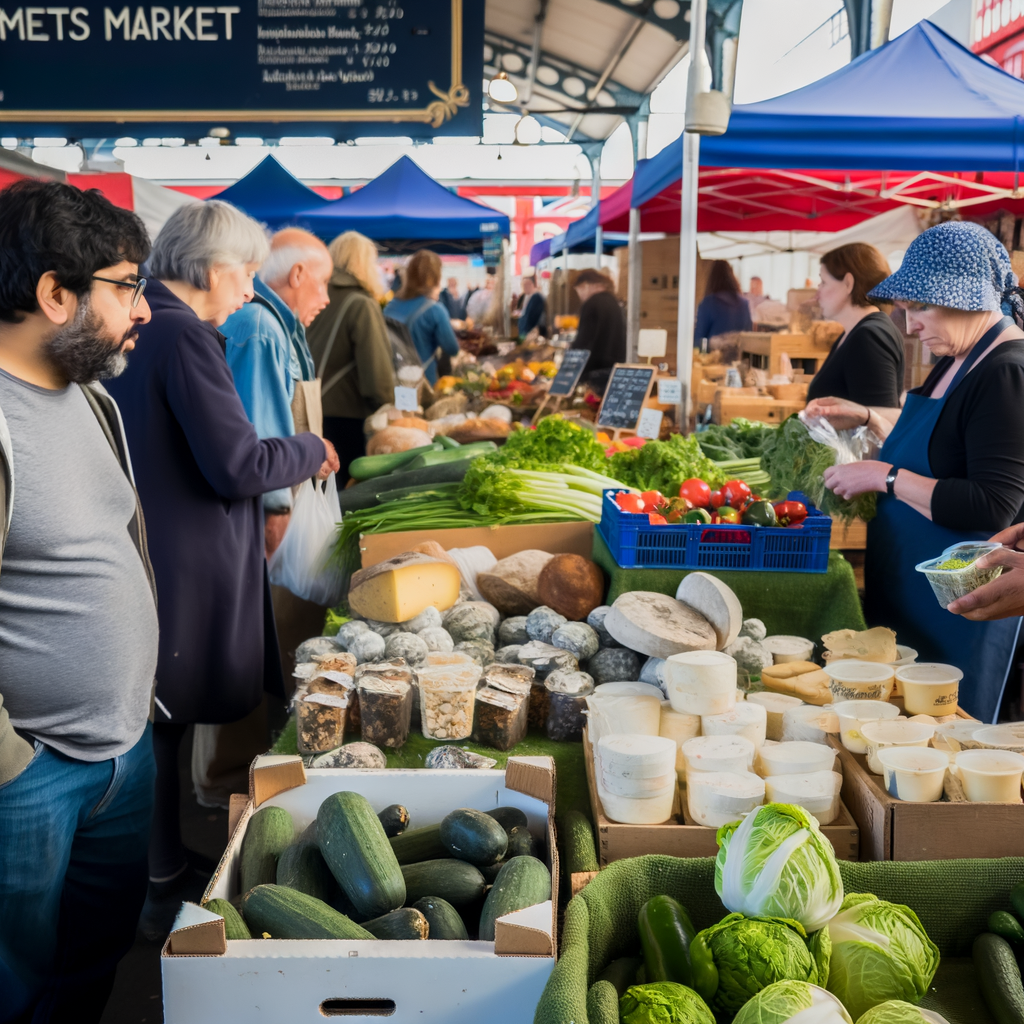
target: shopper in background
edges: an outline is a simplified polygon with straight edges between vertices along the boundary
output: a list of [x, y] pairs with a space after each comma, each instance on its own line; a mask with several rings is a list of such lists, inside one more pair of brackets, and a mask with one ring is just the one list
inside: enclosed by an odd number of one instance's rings
[[488, 273], [484, 280], [483, 287], [477, 288], [468, 295], [466, 316], [476, 324], [480, 324], [488, 314], [495, 299], [495, 291], [496, 275], [490, 272], [494, 268], [488, 268]]
[[741, 292], [740, 285], [729, 263], [723, 260], [714, 260], [705, 287], [705, 295], [698, 306], [693, 346], [701, 349], [703, 341], [723, 334], [739, 331], [748, 331], [752, 329], [751, 309]]
[[309, 342], [323, 391], [324, 433], [337, 449], [341, 463], [339, 478], [343, 487], [351, 461], [365, 454], [364, 420], [382, 405], [393, 402], [395, 381], [392, 348], [380, 303], [384, 291], [377, 262], [377, 249], [372, 241], [354, 230], [334, 238], [329, 247], [333, 270], [328, 289], [330, 305], [318, 315], [308, 331]]
[[117, 407], [96, 380], [120, 374], [150, 313], [138, 267], [150, 250], [145, 228], [135, 215], [111, 205], [98, 191], [81, 192], [61, 183], [28, 180], [0, 192], [0, 509], [0, 817], [0, 1022], [99, 1021], [120, 959], [131, 946], [146, 890], [146, 859], [153, 799], [154, 765], [149, 717], [157, 659], [158, 625], [146, 534]]
[[[957, 542], [986, 540], [995, 532], [1001, 541], [1020, 539], [1010, 528], [1024, 503], [1024, 332], [1019, 328], [1024, 308], [1006, 249], [990, 232], [971, 222], [945, 222], [922, 233], [909, 246], [900, 269], [877, 286], [868, 297], [896, 302], [906, 310], [908, 327], [939, 360], [922, 386], [910, 392], [894, 426], [874, 415], [870, 421], [885, 440], [877, 459], [828, 468], [823, 482], [843, 499], [878, 491], [878, 515], [869, 523], [865, 572], [865, 613], [869, 624], [894, 628], [899, 642], [917, 650], [921, 660], [957, 665], [968, 673], [960, 688], [960, 708], [987, 723], [995, 720], [1020, 631], [1019, 608], [1012, 618], [986, 624], [953, 616], [938, 604], [924, 575], [914, 565], [936, 557]], [[839, 430], [863, 424], [863, 407], [838, 399], [821, 399], [816, 408]]]
[[822, 257], [817, 298], [825, 319], [839, 322], [845, 332], [835, 343], [808, 387], [809, 415], [814, 415], [816, 399], [838, 398], [863, 407], [863, 422], [866, 426], [872, 417], [884, 417], [890, 424], [898, 418], [904, 389], [904, 344], [902, 336], [889, 316], [868, 298], [868, 294], [891, 274], [889, 265], [879, 250], [869, 244], [856, 242], [831, 250]]
[[447, 286], [440, 294], [440, 300], [446, 309], [451, 320], [464, 320], [466, 316], [466, 308], [468, 296], [460, 293], [459, 284], [457, 277], [448, 277]]
[[538, 329], [541, 335], [545, 335], [547, 326], [547, 311], [546, 300], [538, 288], [535, 276], [531, 273], [522, 275], [522, 292], [519, 302], [518, 334], [520, 339], [524, 339], [534, 328]]
[[425, 376], [432, 385], [437, 379], [437, 350], [451, 356], [458, 354], [459, 346], [447, 314], [437, 301], [440, 291], [442, 264], [440, 257], [428, 250], [421, 250], [414, 254], [406, 266], [402, 291], [384, 309], [385, 314], [405, 324], [415, 345], [424, 367]]
[[154, 818], [150, 849], [150, 887], [140, 927], [148, 939], [165, 935], [183, 898], [196, 899], [201, 892], [181, 841], [179, 814], [178, 748], [189, 723], [219, 724], [241, 720], [260, 704], [264, 688], [284, 694], [266, 571], [262, 495], [338, 468], [333, 446], [312, 434], [260, 440], [237, 394], [218, 327], [254, 295], [254, 274], [269, 253], [261, 226], [228, 204], [213, 200], [179, 207], [160, 230], [147, 269], [152, 276], [146, 292], [155, 318], [141, 329], [136, 358], [111, 389], [121, 408], [148, 528], [159, 601], [160, 638], [153, 734], [157, 771]]
[[577, 333], [571, 348], [588, 350], [590, 355], [586, 368], [586, 380], [595, 391], [603, 392], [613, 365], [626, 360], [626, 325], [623, 311], [612, 290], [613, 282], [609, 276], [592, 267], [579, 272], [575, 281], [574, 288], [581, 303]]
[[750, 285], [749, 290], [745, 295], [752, 318], [758, 306], [770, 298], [764, 293], [763, 280], [758, 276], [752, 276], [750, 279]]

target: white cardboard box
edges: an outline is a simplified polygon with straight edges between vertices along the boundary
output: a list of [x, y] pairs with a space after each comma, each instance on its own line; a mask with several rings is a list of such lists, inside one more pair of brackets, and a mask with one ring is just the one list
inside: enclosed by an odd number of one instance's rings
[[224, 941], [223, 920], [196, 909], [188, 926], [172, 932], [161, 956], [165, 1024], [322, 1024], [325, 1016], [365, 1022], [385, 1017], [397, 1024], [530, 1024], [541, 993], [555, 962], [558, 870], [554, 833], [554, 767], [550, 758], [510, 758], [506, 770], [303, 770], [300, 758], [266, 757], [256, 759], [250, 774], [250, 797], [203, 899], [236, 895], [241, 844], [251, 814], [265, 804], [285, 807], [292, 815], [299, 831], [312, 821], [321, 802], [331, 793], [349, 789], [364, 794], [376, 811], [397, 802], [409, 808], [412, 828], [435, 823], [460, 805], [486, 811], [507, 804], [524, 810], [534, 835], [546, 834], [553, 900], [497, 920], [495, 941], [419, 941], [273, 940]]

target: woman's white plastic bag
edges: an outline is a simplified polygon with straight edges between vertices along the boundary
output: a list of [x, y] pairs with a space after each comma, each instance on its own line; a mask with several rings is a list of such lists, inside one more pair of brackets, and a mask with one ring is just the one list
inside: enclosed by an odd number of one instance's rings
[[284, 587], [297, 596], [323, 606], [334, 606], [343, 598], [344, 578], [342, 571], [330, 562], [341, 517], [335, 476], [333, 472], [325, 482], [306, 480], [299, 486], [286, 532], [280, 545], [270, 558], [268, 569], [271, 583]]

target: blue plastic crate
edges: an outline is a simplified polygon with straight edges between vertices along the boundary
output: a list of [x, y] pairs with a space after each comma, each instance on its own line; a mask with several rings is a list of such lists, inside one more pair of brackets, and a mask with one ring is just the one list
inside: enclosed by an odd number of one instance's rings
[[768, 527], [736, 525], [676, 524], [651, 526], [647, 515], [621, 512], [613, 499], [618, 490], [605, 490], [601, 518], [598, 530], [618, 565], [624, 568], [703, 569], [825, 573], [828, 565], [832, 520], [812, 506], [800, 492], [790, 492], [789, 500], [803, 501], [808, 506], [808, 517], [800, 527]]

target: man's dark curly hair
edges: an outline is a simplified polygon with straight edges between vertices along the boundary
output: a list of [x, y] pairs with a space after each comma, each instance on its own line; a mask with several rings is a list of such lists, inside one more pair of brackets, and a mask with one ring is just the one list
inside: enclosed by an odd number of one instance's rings
[[51, 270], [61, 285], [81, 297], [90, 290], [93, 273], [124, 261], [141, 264], [150, 254], [150, 241], [142, 221], [132, 212], [114, 206], [97, 190], [83, 191], [62, 183], [23, 179], [0, 192], [0, 322], [21, 323], [25, 315], [37, 311], [36, 289], [40, 276]]

